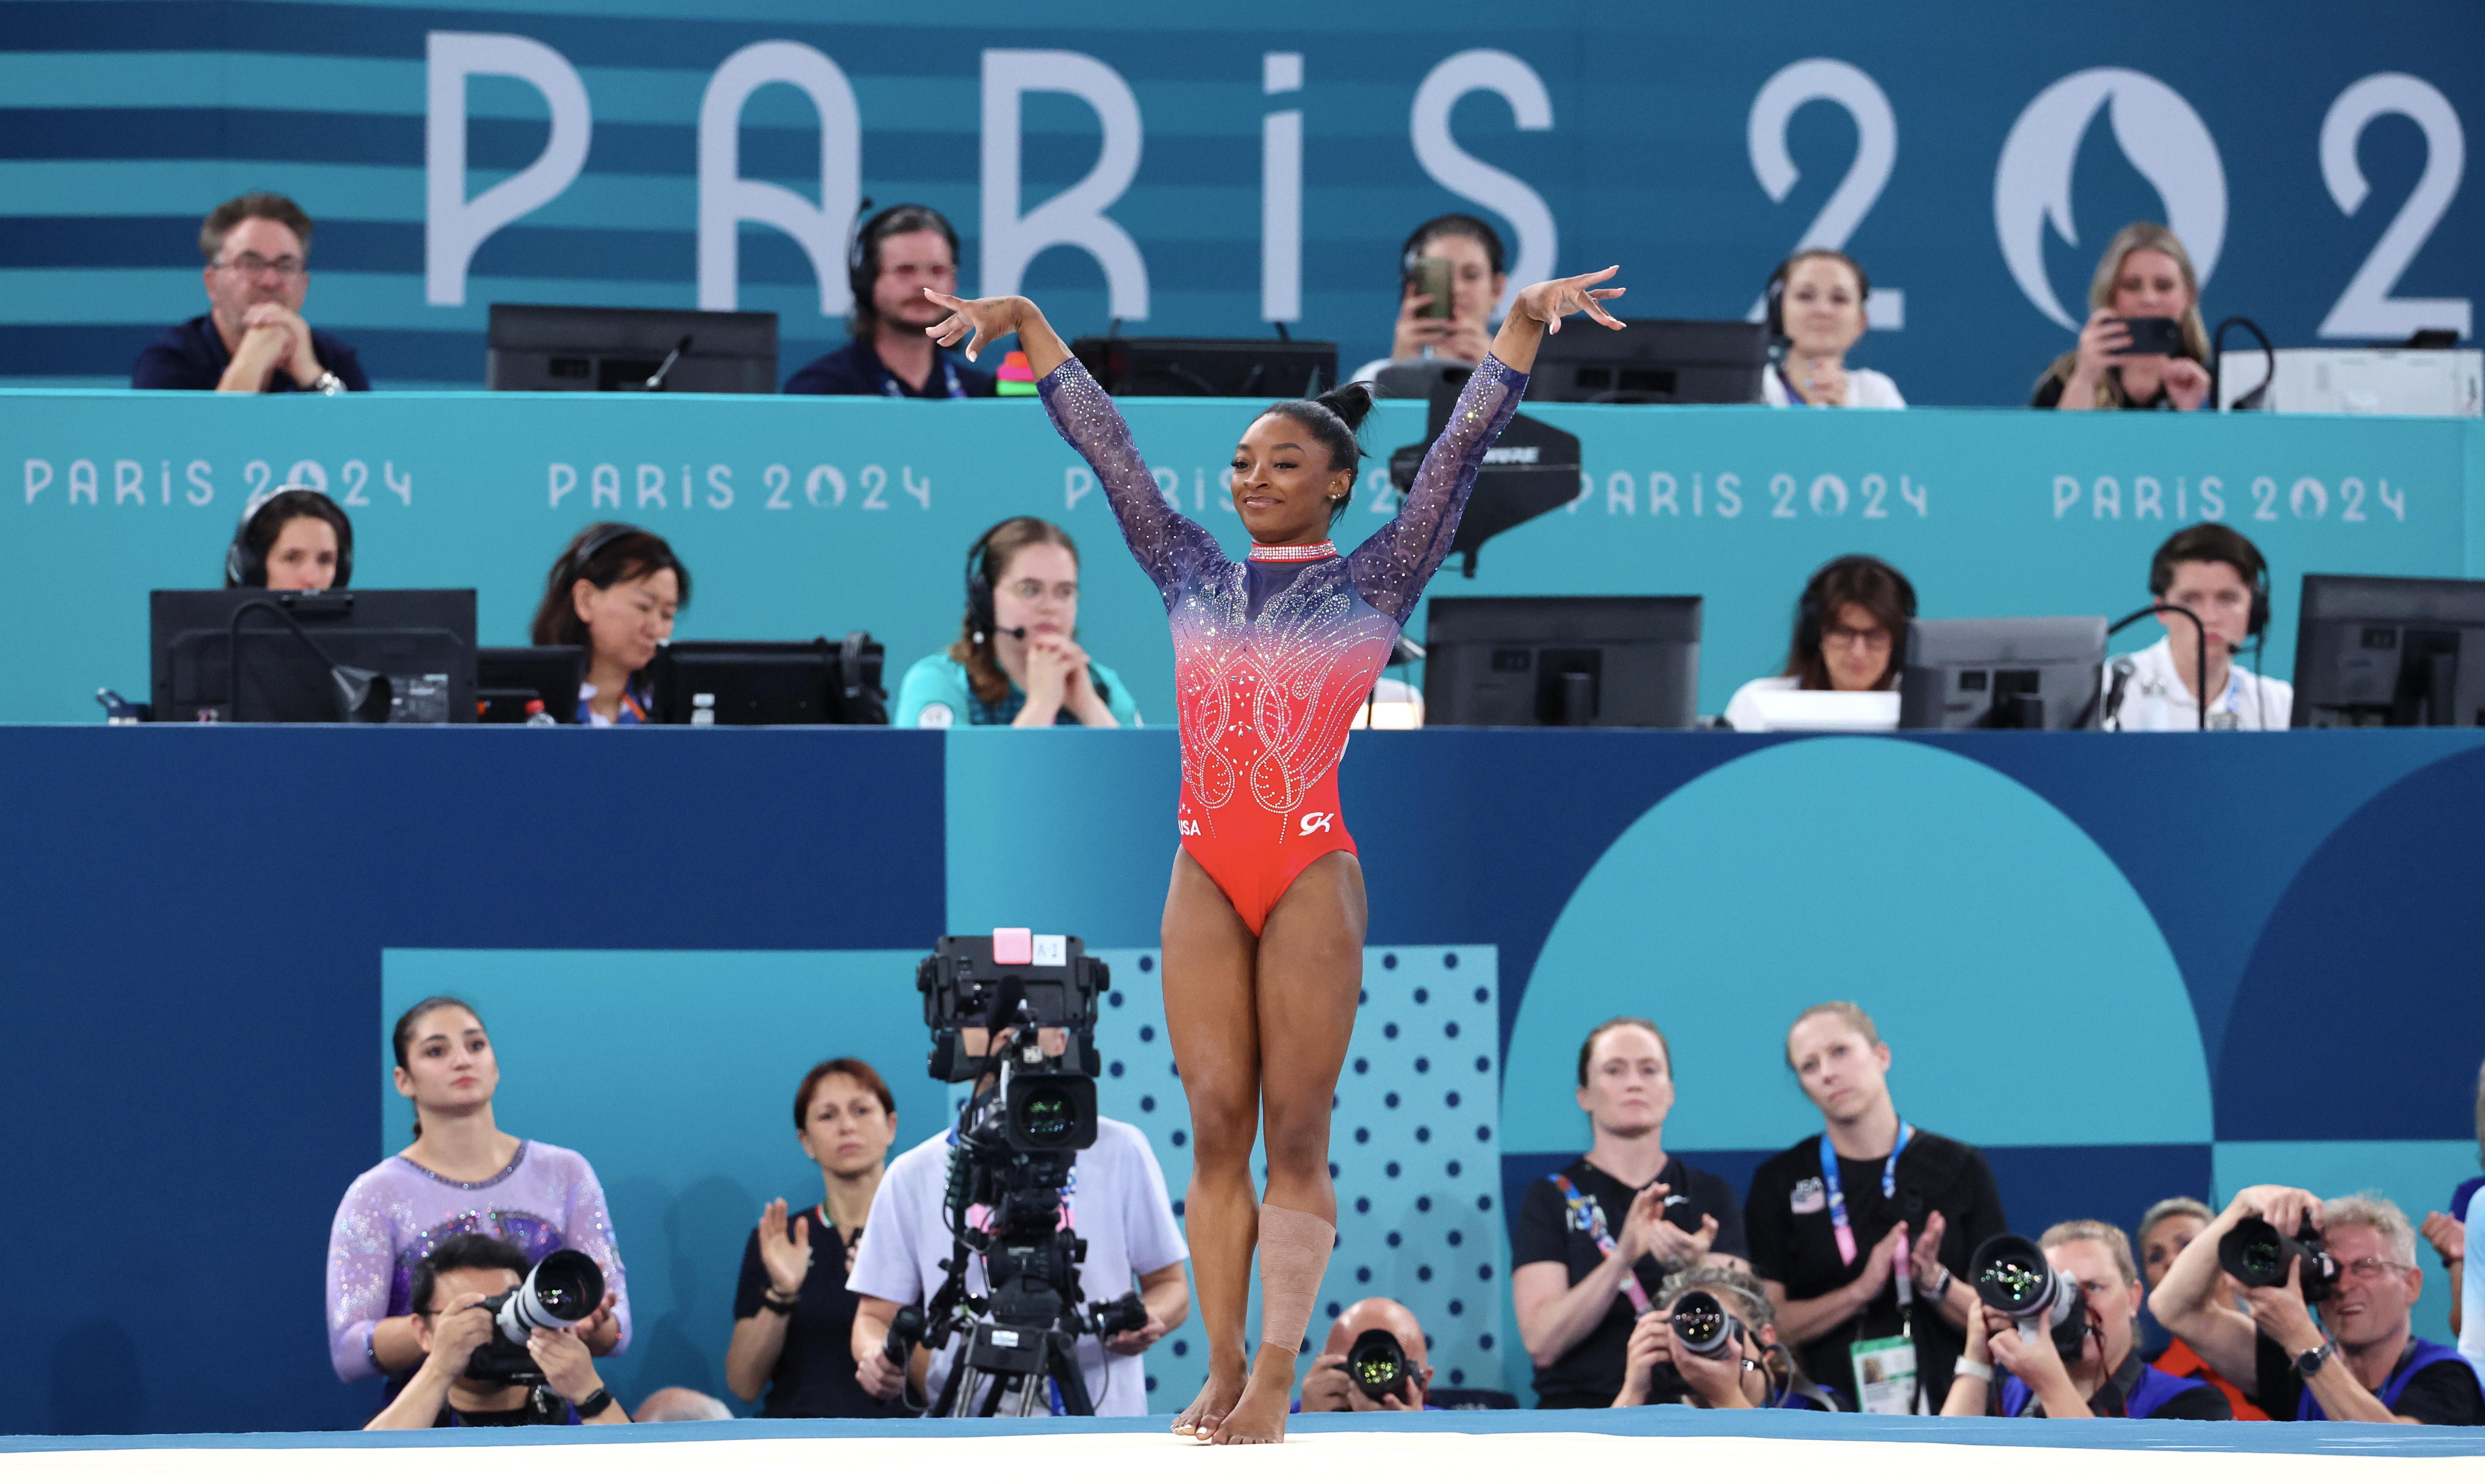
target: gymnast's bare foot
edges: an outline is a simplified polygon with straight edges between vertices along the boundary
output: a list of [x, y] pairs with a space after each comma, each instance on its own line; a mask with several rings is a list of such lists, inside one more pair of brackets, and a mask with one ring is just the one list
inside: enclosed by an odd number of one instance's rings
[[1171, 1430], [1178, 1435], [1194, 1436], [1206, 1442], [1224, 1421], [1243, 1392], [1245, 1378], [1238, 1356], [1230, 1365], [1212, 1359], [1209, 1376], [1196, 1399], [1176, 1417]]
[[1296, 1357], [1290, 1352], [1263, 1345], [1252, 1367], [1248, 1381], [1241, 1396], [1208, 1441], [1214, 1443], [1271, 1443], [1283, 1442], [1294, 1386]]

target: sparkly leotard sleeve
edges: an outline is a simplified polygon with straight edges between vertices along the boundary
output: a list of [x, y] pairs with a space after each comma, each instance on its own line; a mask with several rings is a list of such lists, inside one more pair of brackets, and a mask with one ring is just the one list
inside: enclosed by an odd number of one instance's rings
[[1175, 651], [1184, 779], [1178, 824], [1182, 846], [1207, 870], [1255, 935], [1297, 874], [1322, 854], [1355, 848], [1340, 817], [1336, 776], [1354, 710], [1362, 704], [1422, 591], [1446, 556], [1485, 453], [1516, 410], [1529, 378], [1489, 355], [1475, 371], [1392, 521], [1346, 557], [1331, 544], [1252, 549], [1248, 562], [1231, 562], [1212, 533], [1166, 504], [1114, 404], [1076, 360], [1066, 360], [1039, 384], [1053, 425], [1094, 468], [1133, 555], [1158, 588], [1168, 611]]

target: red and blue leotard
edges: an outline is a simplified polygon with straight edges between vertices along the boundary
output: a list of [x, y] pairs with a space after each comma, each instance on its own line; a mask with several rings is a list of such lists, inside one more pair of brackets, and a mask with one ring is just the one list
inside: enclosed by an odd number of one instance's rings
[[1347, 556], [1332, 545], [1253, 549], [1247, 562], [1229, 561], [1215, 535], [1167, 505], [1113, 402], [1074, 358], [1040, 382], [1043, 400], [1057, 428], [1095, 470], [1134, 557], [1158, 588], [1168, 611], [1175, 652], [1182, 756], [1181, 844], [1209, 874], [1255, 935], [1297, 874], [1324, 853], [1355, 850], [1341, 816], [1336, 775], [1353, 713], [1363, 704], [1413, 605], [1445, 557], [1484, 455], [1519, 404], [1528, 377], [1489, 356], [1476, 369], [1393, 520]]

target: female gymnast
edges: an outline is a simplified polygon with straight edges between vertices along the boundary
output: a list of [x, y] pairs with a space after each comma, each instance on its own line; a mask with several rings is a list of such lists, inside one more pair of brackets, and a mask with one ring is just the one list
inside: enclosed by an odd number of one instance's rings
[[[952, 313], [926, 332], [945, 346], [966, 339], [968, 356], [1015, 332], [1056, 427], [1095, 469], [1133, 554], [1160, 591], [1172, 621], [1183, 765], [1179, 840], [1161, 930], [1168, 1031], [1189, 1105], [1195, 1143], [1186, 1213], [1211, 1361], [1208, 1383], [1173, 1430], [1211, 1443], [1282, 1441], [1296, 1364], [1334, 1238], [1335, 1196], [1326, 1163], [1331, 1101], [1356, 1014], [1367, 910], [1362, 871], [1341, 816], [1336, 773], [1350, 727], [1423, 590], [1444, 558], [1484, 455], [1520, 401], [1542, 337], [1574, 311], [1620, 329], [1600, 302], [1621, 295], [1609, 269], [1535, 285], [1521, 293], [1390, 523], [1344, 557], [1326, 536], [1353, 495], [1360, 453], [1353, 432], [1372, 401], [1364, 385], [1272, 405], [1249, 426], [1232, 458], [1231, 498], [1253, 542], [1247, 562], [1230, 562], [1213, 534], [1167, 506], [1116, 408], [1029, 300], [1012, 296], [969, 301], [926, 290]], [[1263, 1327], [1256, 1355], [1244, 1343], [1254, 1248], [1261, 1263]], [[1267, 1204], [1254, 1192], [1248, 1160], [1266, 1114]]]

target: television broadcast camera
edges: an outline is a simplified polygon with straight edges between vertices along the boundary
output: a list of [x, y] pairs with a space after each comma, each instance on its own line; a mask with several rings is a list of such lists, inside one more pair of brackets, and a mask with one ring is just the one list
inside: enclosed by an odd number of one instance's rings
[[505, 1385], [543, 1386], [546, 1378], [528, 1348], [528, 1336], [536, 1329], [570, 1329], [591, 1316], [602, 1302], [606, 1285], [597, 1262], [586, 1253], [562, 1248], [544, 1256], [516, 1287], [483, 1300], [481, 1305], [495, 1314], [493, 1337], [472, 1353], [465, 1374], [472, 1379]]
[[[955, 1241], [944, 1282], [923, 1307], [904, 1307], [892, 1321], [886, 1354], [902, 1368], [915, 1343], [941, 1350], [954, 1338], [965, 1342], [930, 1415], [957, 1416], [1031, 1415], [1044, 1408], [1047, 1382], [1057, 1388], [1063, 1412], [1079, 1416], [1094, 1412], [1077, 1355], [1077, 1339], [1144, 1328], [1148, 1316], [1135, 1289], [1110, 1301], [1086, 1302], [1079, 1280], [1088, 1243], [1062, 1223], [1062, 1190], [1070, 1181], [1077, 1152], [1096, 1142], [1098, 1054], [1092, 1041], [1100, 1001], [1109, 986], [1108, 966], [1085, 955], [1079, 937], [1002, 928], [988, 936], [943, 937], [915, 976], [934, 1042], [928, 1067], [935, 1080], [973, 1085], [953, 1135], [944, 1218]], [[980, 1262], [985, 1292], [969, 1292], [967, 1275]]]
[[2080, 1285], [2053, 1268], [2034, 1242], [2006, 1232], [1987, 1239], [1978, 1248], [1970, 1266], [1977, 1294], [1984, 1304], [2013, 1319], [2023, 1339], [2033, 1343], [2041, 1333], [2049, 1333], [2055, 1347], [2065, 1362], [2078, 1359], [2088, 1329], [2087, 1311]]

